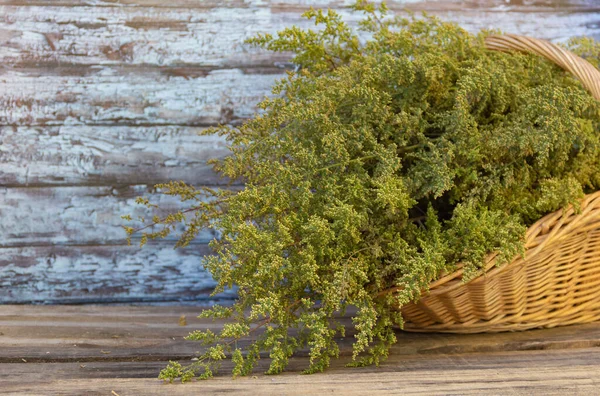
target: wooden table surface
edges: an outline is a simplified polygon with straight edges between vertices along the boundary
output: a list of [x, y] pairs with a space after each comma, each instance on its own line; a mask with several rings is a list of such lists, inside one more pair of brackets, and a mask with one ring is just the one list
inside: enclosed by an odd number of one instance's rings
[[[306, 352], [291, 359], [289, 368], [283, 375], [267, 376], [262, 374], [268, 364], [268, 359], [262, 359], [254, 376], [232, 380], [229, 374], [230, 365], [225, 364], [221, 373], [213, 380], [169, 385], [157, 379], [158, 372], [170, 360], [191, 361], [199, 347], [197, 343], [182, 340], [193, 329], [212, 327], [218, 328], [220, 324], [197, 319], [200, 307], [115, 306], [42, 306], [6, 305], [0, 308], [0, 393], [24, 395], [182, 395], [223, 393], [269, 395], [305, 395], [340, 394], [347, 395], [390, 394], [457, 395], [476, 394], [529, 395], [574, 394], [589, 395], [600, 394], [600, 323], [523, 332], [475, 335], [419, 334], [398, 332], [399, 342], [393, 347], [389, 359], [379, 367], [344, 368], [349, 359], [351, 338], [340, 340], [342, 357], [324, 374], [300, 375], [301, 370], [307, 366]], [[186, 315], [187, 326], [179, 326], [180, 315]]]

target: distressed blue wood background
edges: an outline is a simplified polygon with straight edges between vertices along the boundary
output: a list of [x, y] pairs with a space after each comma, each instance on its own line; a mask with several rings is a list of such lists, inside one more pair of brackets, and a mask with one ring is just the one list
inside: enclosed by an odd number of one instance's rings
[[[121, 0], [0, 0], [0, 302], [112, 302], [200, 300], [207, 297], [213, 282], [200, 266], [200, 257], [209, 251], [206, 244], [213, 236], [206, 232], [186, 250], [172, 250], [173, 240], [155, 243], [142, 249], [126, 246], [120, 214], [147, 214], [133, 203], [135, 196], [151, 194], [153, 184], [178, 179], [197, 185], [215, 185], [221, 182], [204, 163], [207, 158], [226, 155], [221, 139], [196, 136], [203, 128], [219, 123], [238, 123], [250, 117], [275, 80], [281, 77], [289, 55], [276, 55], [244, 46], [243, 40], [259, 32], [273, 32], [290, 25], [310, 26], [299, 14], [309, 6], [336, 8], [353, 23], [358, 19], [343, 8], [351, 1], [319, 0]], [[581, 35], [600, 37], [600, 6], [594, 0], [495, 0], [473, 1], [439, 0], [387, 1], [394, 14], [421, 10], [457, 22], [472, 32], [488, 27], [558, 41]], [[165, 207], [177, 207], [177, 202], [161, 199]]]

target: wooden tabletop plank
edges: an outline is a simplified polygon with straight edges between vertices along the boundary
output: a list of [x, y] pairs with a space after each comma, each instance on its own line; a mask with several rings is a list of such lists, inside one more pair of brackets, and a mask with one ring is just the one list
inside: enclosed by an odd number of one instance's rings
[[[599, 356], [596, 350], [583, 349], [572, 351], [538, 351], [520, 355], [505, 353], [409, 358], [398, 361], [391, 360], [376, 368], [346, 368], [336, 363], [328, 372], [307, 376], [298, 373], [304, 365], [292, 358], [289, 371], [277, 376], [266, 376], [260, 373], [249, 377], [233, 379], [225, 373], [207, 381], [178, 384], [165, 384], [156, 378], [156, 374], [167, 362], [109, 363], [105, 362], [30, 364], [0, 364], [3, 375], [0, 381], [4, 394], [51, 395], [111, 395], [112, 390], [120, 396], [131, 395], [176, 395], [232, 393], [236, 394], [317, 395], [329, 394], [352, 395], [378, 394], [441, 395], [495, 394], [518, 395], [596, 395], [600, 386], [600, 374], [597, 362]], [[267, 368], [261, 362], [262, 369]]]
[[[199, 344], [183, 340], [184, 336], [193, 330], [207, 328], [218, 329], [223, 322], [196, 318], [202, 308], [189, 306], [167, 307], [102, 306], [43, 306], [5, 305], [0, 307], [0, 361], [11, 362], [22, 359], [36, 361], [110, 360], [115, 359], [136, 361], [142, 355], [154, 357], [143, 360], [165, 360], [181, 356], [194, 357], [200, 348]], [[469, 353], [571, 349], [600, 347], [600, 322], [582, 325], [560, 327], [520, 332], [512, 332], [493, 334], [472, 334], [468, 335], [397, 332], [398, 342], [392, 349], [392, 354], [398, 356], [429, 355], [449, 355]], [[341, 318], [348, 326], [347, 336], [339, 340], [342, 356], [350, 356], [353, 333], [349, 318]], [[185, 326], [180, 326], [180, 317], [185, 316]], [[305, 355], [307, 351], [300, 351], [299, 355]]]
[[[210, 327], [217, 329], [223, 323], [196, 319], [199, 307], [63, 306], [0, 306], [0, 369], [3, 394], [56, 395], [96, 394], [110, 395], [112, 390], [120, 395], [186, 395], [199, 392], [211, 394], [225, 392], [261, 394], [319, 394], [328, 393], [354, 395], [367, 394], [541, 394], [596, 394], [600, 386], [600, 323], [509, 333], [459, 335], [447, 334], [426, 334], [398, 332], [399, 341], [392, 349], [389, 359], [379, 367], [351, 368], [343, 367], [350, 359], [351, 335], [341, 341], [342, 358], [332, 361], [332, 367], [326, 373], [307, 376], [298, 374], [307, 366], [307, 351], [301, 351], [292, 359], [286, 373], [278, 376], [263, 376], [269, 360], [262, 358], [253, 376], [234, 380], [229, 377], [230, 363], [226, 361], [221, 372], [214, 380], [167, 386], [155, 378], [169, 359], [190, 362], [199, 348], [197, 343], [185, 341], [181, 338], [193, 329]], [[187, 326], [179, 326], [181, 315], [186, 317]]]

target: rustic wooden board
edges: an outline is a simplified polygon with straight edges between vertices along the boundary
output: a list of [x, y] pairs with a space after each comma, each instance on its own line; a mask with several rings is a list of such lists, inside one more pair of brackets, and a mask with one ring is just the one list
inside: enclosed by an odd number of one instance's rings
[[[182, 340], [182, 336], [197, 328], [219, 328], [221, 322], [209, 322], [195, 318], [200, 309], [196, 307], [60, 306], [1, 306], [0, 311], [0, 365], [3, 394], [52, 395], [110, 395], [112, 390], [119, 395], [139, 394], [154, 395], [164, 394], [179, 395], [232, 392], [247, 394], [320, 394], [327, 393], [356, 395], [371, 394], [540, 394], [596, 394], [600, 386], [600, 324], [594, 324], [512, 333], [468, 335], [397, 333], [399, 341], [392, 349], [389, 359], [379, 367], [344, 368], [349, 359], [351, 336], [341, 341], [342, 359], [334, 360], [328, 372], [309, 376], [299, 374], [307, 365], [307, 353], [303, 351], [291, 359], [287, 372], [278, 376], [265, 376], [260, 373], [268, 367], [268, 358], [262, 358], [254, 376], [232, 380], [227, 372], [232, 366], [225, 362], [221, 375], [211, 381], [167, 385], [156, 379], [157, 373], [170, 360], [191, 361], [199, 344]], [[180, 315], [186, 316], [187, 326], [179, 326]]]
[[[150, 196], [155, 189], [146, 185], [137, 185], [124, 187], [84, 186], [41, 188], [0, 188], [0, 248], [19, 246], [25, 247], [57, 245], [98, 245], [115, 244], [122, 245], [126, 243], [126, 233], [121, 226], [128, 225], [135, 227], [150, 223], [153, 215], [164, 216], [175, 209], [192, 206], [180, 203], [179, 198], [156, 193], [152, 197], [152, 203], [159, 205], [159, 209], [149, 209], [134, 202], [137, 196]], [[194, 242], [206, 243], [213, 239], [215, 235], [211, 230], [203, 230]], [[136, 219], [142, 217], [147, 223], [125, 221], [120, 216], [129, 214]], [[165, 240], [176, 241], [179, 234], [174, 233]], [[162, 229], [157, 227], [153, 230]]]
[[206, 161], [211, 158], [220, 158], [228, 154], [223, 139], [212, 136], [198, 136], [206, 128], [196, 127], [163, 125], [157, 126], [97, 126], [80, 125], [76, 126], [10, 126], [0, 127], [0, 178], [5, 186], [46, 186], [61, 185], [72, 186], [101, 185], [105, 186], [151, 184], [179, 180], [190, 182], [202, 181], [205, 185], [217, 185], [229, 182], [214, 173]]
[[[133, 0], [124, 2], [100, 1], [92, 5], [83, 1], [58, 1], [50, 3], [41, 1], [5, 1], [0, 13], [5, 16], [0, 26], [4, 48], [0, 53], [0, 60], [14, 64], [46, 63], [71, 64], [152, 64], [156, 65], [189, 64], [214, 67], [228, 67], [272, 65], [274, 60], [285, 59], [251, 49], [243, 44], [243, 40], [259, 32], [274, 32], [293, 24], [307, 28], [311, 24], [300, 18], [300, 13], [310, 6], [337, 9], [350, 21], [356, 21], [358, 16], [349, 14], [344, 8], [353, 1], [326, 0], [305, 2], [297, 0], [277, 1], [252, 1], [210, 2], [178, 1], [169, 2]], [[507, 2], [503, 0], [473, 1], [444, 0], [411, 1], [388, 1], [390, 8], [398, 14], [407, 9], [418, 11], [424, 10], [446, 19], [458, 21], [470, 30], [493, 27], [516, 33], [533, 35], [545, 38], [564, 39], [574, 35], [592, 34], [596, 32], [594, 11], [599, 7], [592, 1]]]
[[1, 364], [3, 375], [2, 382], [4, 395], [120, 395], [179, 395], [186, 396], [192, 394], [213, 395], [225, 393], [247, 395], [383, 395], [578, 395], [586, 396], [596, 395], [600, 386], [596, 357], [589, 349], [570, 352], [556, 351], [530, 353], [515, 362], [513, 354], [495, 353], [486, 359], [479, 354], [408, 359], [395, 371], [386, 369], [387, 364], [378, 370], [334, 368], [327, 372], [307, 376], [294, 372], [282, 374], [276, 377], [261, 375], [233, 380], [227, 377], [218, 377], [207, 381], [182, 384], [164, 384], [154, 376], [168, 362], [112, 363], [14, 364]]
[[[191, 298], [206, 288], [207, 274], [190, 264], [200, 257], [195, 250], [168, 254], [164, 245], [121, 253], [120, 215], [132, 210], [131, 195], [136, 189], [173, 179], [200, 185], [212, 185], [224, 183], [204, 164], [207, 158], [226, 155], [222, 140], [194, 135], [205, 127], [218, 123], [238, 123], [251, 116], [276, 79], [282, 77], [291, 55], [271, 53], [244, 45], [243, 40], [259, 32], [274, 32], [288, 25], [311, 26], [299, 14], [310, 6], [337, 8], [352, 25], [360, 18], [344, 9], [353, 0], [205, 0], [121, 0], [91, 1], [75, 0], [0, 0], [0, 213], [0, 277], [0, 301], [105, 301], [113, 296], [116, 300]], [[589, 35], [598, 37], [598, 4], [592, 0], [509, 1], [412, 0], [387, 2], [395, 14], [424, 10], [474, 31], [484, 28], [499, 28], [510, 32], [563, 41], [572, 36]], [[47, 258], [54, 255], [66, 264], [62, 267]], [[204, 243], [211, 234], [203, 234], [199, 242]], [[181, 272], [163, 269], [180, 266]], [[53, 254], [51, 244], [61, 244]], [[127, 269], [132, 261], [138, 270]], [[99, 276], [95, 285], [89, 278]]]
[[[162, 361], [170, 359], [190, 359], [195, 357], [200, 347], [198, 343], [182, 340], [184, 336], [196, 329], [207, 329], [218, 330], [224, 322], [196, 318], [203, 308], [188, 306], [158, 307], [103, 306], [0, 306], [0, 327], [3, 333], [0, 339], [0, 363], [18, 363], [24, 359], [31, 363], [97, 361]], [[393, 355], [402, 356], [425, 355], [451, 355], [516, 351], [562, 350], [600, 347], [600, 324], [581, 325], [510, 333], [460, 335], [398, 332], [399, 341], [393, 348]], [[340, 319], [348, 326], [347, 338], [338, 340], [341, 347], [341, 356], [348, 358], [351, 354], [351, 345], [354, 335], [349, 317]], [[178, 326], [181, 315], [186, 317], [187, 326]], [[307, 357], [306, 350], [296, 354], [301, 357]]]
[[225, 69], [211, 72], [206, 75], [193, 78], [181, 76], [166, 76], [158, 70], [143, 71], [104, 67], [87, 76], [73, 75], [33, 75], [23, 70], [6, 70], [0, 77], [0, 125], [66, 125], [80, 124], [121, 125], [206, 125], [231, 122], [236, 119], [249, 117], [254, 113], [256, 104], [267, 95], [279, 74], [247, 74], [239, 69]]
[[[159, 301], [181, 301], [206, 299], [211, 292], [214, 282], [208, 273], [204, 271], [201, 265], [202, 256], [211, 252], [206, 245], [200, 244], [190, 246], [186, 249], [173, 249], [171, 244], [157, 244], [150, 248], [141, 249], [136, 246], [117, 245], [97, 246], [88, 245], [78, 246], [41, 246], [0, 249], [0, 304], [9, 302], [66, 303]], [[230, 292], [222, 298], [232, 298]]]

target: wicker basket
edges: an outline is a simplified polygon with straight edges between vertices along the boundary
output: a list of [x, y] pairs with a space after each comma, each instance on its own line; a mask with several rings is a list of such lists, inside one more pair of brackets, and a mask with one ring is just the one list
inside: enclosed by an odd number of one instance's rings
[[[584, 197], [579, 214], [570, 208], [547, 215], [528, 229], [525, 244], [526, 256], [516, 258], [510, 263], [497, 268], [495, 253], [486, 259], [486, 273], [464, 284], [461, 279], [462, 268], [432, 283], [429, 292], [419, 302], [405, 306], [401, 310], [405, 323], [404, 330], [419, 332], [437, 332], [470, 333], [511, 331], [585, 323], [600, 320], [600, 191]], [[520, 36], [505, 35], [486, 38], [486, 45], [489, 49], [505, 51], [514, 50], [529, 52], [544, 56], [578, 77], [594, 97], [600, 100], [600, 72], [585, 60], [548, 42]]]

